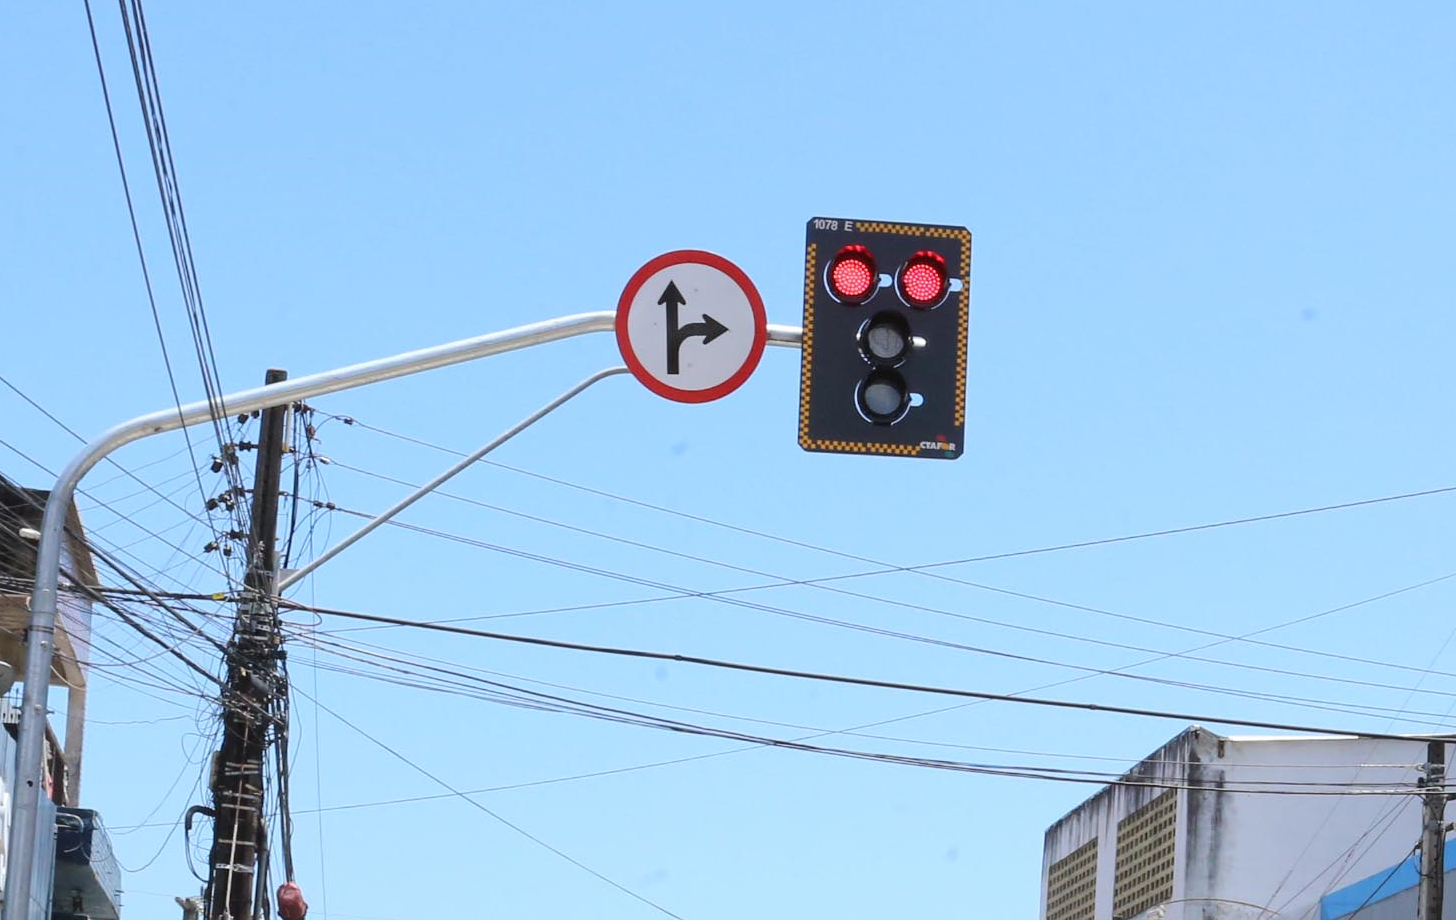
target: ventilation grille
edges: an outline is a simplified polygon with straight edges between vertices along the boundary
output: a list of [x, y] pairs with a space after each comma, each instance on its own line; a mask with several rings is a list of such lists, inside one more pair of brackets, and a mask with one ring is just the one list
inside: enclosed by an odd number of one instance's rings
[[1098, 841], [1096, 837], [1052, 865], [1048, 872], [1046, 905], [1046, 920], [1094, 920]]
[[1113, 918], [1131, 918], [1173, 897], [1175, 830], [1177, 806], [1177, 792], [1168, 790], [1121, 820], [1118, 825], [1115, 871]]

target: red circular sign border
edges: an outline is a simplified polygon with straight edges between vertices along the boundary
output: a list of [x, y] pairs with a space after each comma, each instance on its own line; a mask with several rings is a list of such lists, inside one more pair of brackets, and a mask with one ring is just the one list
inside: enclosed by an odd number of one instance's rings
[[[614, 323], [616, 338], [623, 360], [633, 375], [651, 391], [667, 399], [687, 403], [702, 403], [722, 398], [740, 387], [757, 367], [767, 344], [767, 316], [761, 297], [751, 280], [737, 265], [715, 253], [699, 250], [675, 250], [653, 258], [636, 271], [628, 281], [619, 300]], [[627, 317], [631, 302], [649, 277], [669, 266], [688, 263], [705, 264], [728, 275], [746, 295], [755, 320], [754, 340], [743, 366], [726, 380], [716, 386], [700, 390], [686, 390], [663, 383], [649, 373], [633, 351], [627, 331]]]

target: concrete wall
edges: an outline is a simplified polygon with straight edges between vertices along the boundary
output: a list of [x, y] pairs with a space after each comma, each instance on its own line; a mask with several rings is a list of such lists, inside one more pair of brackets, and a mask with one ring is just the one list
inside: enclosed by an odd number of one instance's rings
[[[1420, 804], [1413, 795], [1330, 795], [1352, 783], [1410, 787], [1419, 777], [1426, 754], [1426, 739], [1374, 741], [1351, 738], [1226, 738], [1196, 727], [1179, 734], [1124, 778], [1190, 788], [1179, 791], [1178, 830], [1172, 899], [1151, 913], [1172, 920], [1319, 920], [1322, 896], [1401, 861], [1420, 836]], [[1094, 837], [1099, 837], [1095, 920], [1111, 920], [1118, 821], [1164, 790], [1108, 786], [1053, 825], [1045, 836], [1040, 917], [1046, 917], [1046, 884], [1049, 866]], [[1230, 791], [1231, 787], [1280, 789], [1281, 795]]]
[[[1201, 817], [1190, 829], [1190, 859], [1185, 869], [1186, 897], [1211, 899], [1187, 905], [1186, 917], [1219, 918], [1244, 915], [1231, 900], [1269, 907], [1283, 920], [1318, 920], [1320, 899], [1329, 892], [1403, 859], [1420, 836], [1420, 805], [1413, 795], [1264, 795], [1197, 792]], [[1391, 787], [1412, 784], [1421, 776], [1415, 767], [1426, 759], [1426, 740], [1376, 741], [1347, 738], [1227, 739], [1221, 755], [1204, 766], [1204, 782], [1280, 783], [1275, 788], [1313, 793], [1341, 792], [1341, 784], [1360, 783]]]
[[[1193, 727], [1181, 733], [1125, 774], [1124, 780], [1148, 785], [1109, 785], [1050, 827], [1045, 835], [1041, 885], [1040, 917], [1045, 919], [1048, 871], [1052, 865], [1094, 837], [1099, 839], [1098, 849], [1095, 920], [1111, 920], [1114, 892], [1118, 822], [1172, 787], [1187, 786], [1189, 765], [1198, 763], [1215, 749], [1217, 736], [1201, 728]], [[1184, 864], [1186, 841], [1180, 832], [1176, 845], [1173, 899], [1183, 898], [1183, 881], [1176, 867]], [[1180, 829], [1188, 826], [1187, 795], [1179, 791], [1177, 824]]]

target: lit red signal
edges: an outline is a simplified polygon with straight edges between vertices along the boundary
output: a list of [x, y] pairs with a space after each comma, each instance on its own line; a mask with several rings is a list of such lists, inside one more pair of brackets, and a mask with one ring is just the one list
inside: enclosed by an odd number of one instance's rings
[[[868, 246], [859, 243], [843, 246], [829, 264], [826, 279], [831, 294], [840, 302], [847, 305], [859, 305], [869, 300], [878, 291], [880, 281], [875, 258]], [[898, 268], [896, 283], [901, 296], [907, 304], [923, 309], [933, 308], [943, 301], [948, 291], [949, 279], [945, 257], [930, 249], [916, 252]]]
[[906, 302], [913, 306], [924, 308], [934, 307], [944, 299], [948, 286], [948, 276], [944, 256], [929, 250], [923, 250], [914, 254], [907, 262], [899, 274], [899, 289]]
[[873, 255], [867, 247], [860, 245], [850, 245], [842, 248], [831, 263], [828, 274], [829, 285], [834, 296], [843, 303], [852, 304], [862, 303], [870, 297], [878, 287], [879, 280]]

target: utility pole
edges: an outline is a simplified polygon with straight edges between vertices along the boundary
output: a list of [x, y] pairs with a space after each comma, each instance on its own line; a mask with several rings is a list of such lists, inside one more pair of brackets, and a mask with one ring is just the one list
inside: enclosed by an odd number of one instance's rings
[[1428, 745], [1423, 784], [1428, 790], [1422, 795], [1423, 811], [1420, 881], [1418, 920], [1442, 920], [1444, 885], [1445, 805], [1448, 797], [1445, 791], [1445, 741], [1430, 741]]
[[[207, 920], [253, 920], [263, 829], [263, 767], [270, 728], [270, 701], [287, 689], [279, 686], [281, 637], [273, 591], [277, 563], [275, 549], [286, 406], [274, 406], [263, 409], [259, 438], [244, 589], [229, 650], [228, 672], [223, 707], [223, 741], [213, 763], [211, 785], [214, 816], [214, 841], [210, 852], [207, 897]], [[265, 384], [274, 384], [287, 379], [286, 371], [269, 369]]]

